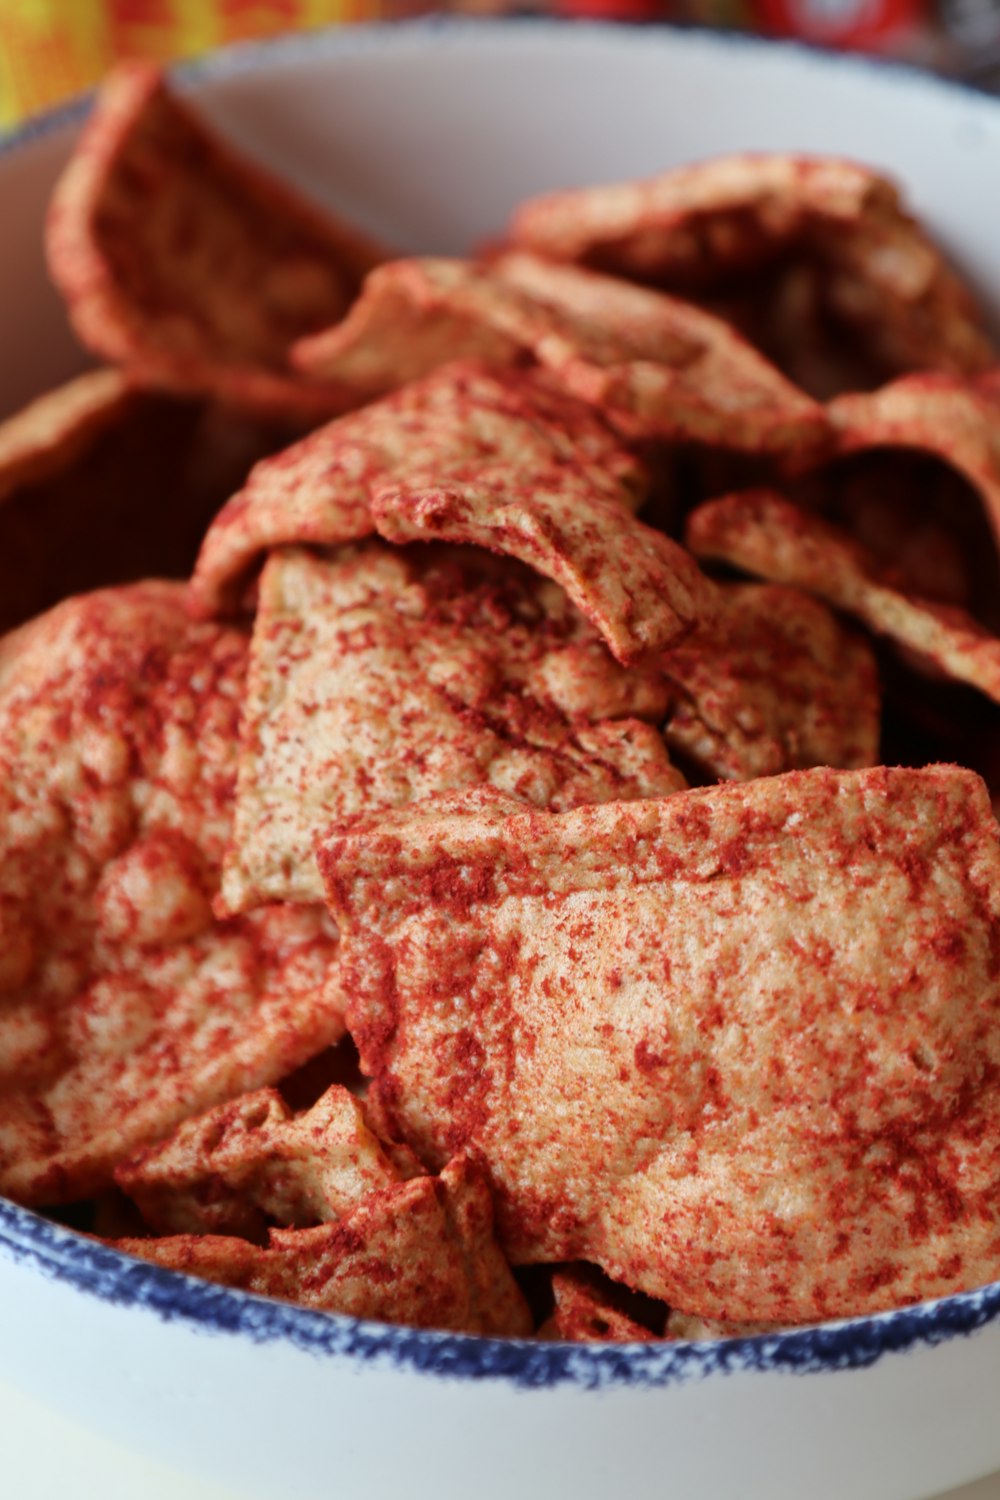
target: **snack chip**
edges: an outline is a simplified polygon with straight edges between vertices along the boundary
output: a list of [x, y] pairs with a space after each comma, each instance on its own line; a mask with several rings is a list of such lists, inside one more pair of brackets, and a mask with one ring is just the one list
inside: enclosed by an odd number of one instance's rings
[[230, 824], [237, 728], [247, 649], [243, 633], [187, 619], [183, 584], [148, 583], [73, 599], [0, 642], [0, 916], [4, 937], [0, 976], [0, 1190], [30, 1204], [66, 1202], [107, 1186], [117, 1160], [198, 1109], [282, 1076], [344, 1033], [334, 935], [323, 909], [270, 907], [238, 922], [216, 923], [210, 909]]
[[656, 1336], [652, 1331], [628, 1315], [603, 1290], [587, 1267], [570, 1267], [553, 1273], [552, 1283], [555, 1305], [552, 1315], [539, 1330], [539, 1337], [574, 1342], [646, 1342], [654, 1340]]
[[821, 408], [784, 378], [728, 325], [692, 304], [605, 276], [522, 254], [507, 254], [486, 267], [457, 260], [429, 259], [393, 262], [373, 270], [345, 322], [299, 343], [292, 357], [304, 370], [378, 396], [458, 356], [510, 365], [530, 357], [550, 371], [568, 391], [625, 419], [635, 433], [759, 452], [813, 452], [827, 443], [827, 424]]
[[[109, 84], [58, 188], [49, 226], [49, 260], [84, 341], [121, 368], [90, 372], [0, 425], [0, 628], [97, 582], [126, 584], [69, 600], [0, 641], [0, 1189], [151, 1262], [319, 1309], [459, 1332], [583, 1341], [745, 1337], [966, 1290], [1000, 1275], [1000, 840], [983, 781], [1000, 797], [1000, 466], [1000, 365], [968, 291], [883, 177], [851, 163], [783, 155], [731, 157], [613, 188], [553, 194], [518, 211], [511, 241], [476, 260], [394, 260], [219, 142], [151, 67], [127, 66]], [[904, 648], [900, 664], [833, 609]], [[188, 571], [201, 543], [192, 586], [132, 579]], [[754, 486], [780, 477], [803, 505]], [[728, 582], [727, 565], [767, 581]]]
[[894, 184], [868, 168], [847, 161], [778, 154], [725, 156], [670, 171], [651, 179], [551, 194], [522, 205], [512, 218], [511, 242], [553, 259], [577, 262], [674, 290], [717, 292], [738, 277], [794, 253], [803, 253], [820, 263], [827, 309], [856, 333], [888, 373], [929, 368], [970, 375], [987, 368], [996, 357], [971, 293], [948, 265], [926, 232], [903, 210]]
[[851, 769], [877, 764], [880, 728], [880, 692], [876, 665], [867, 642], [841, 625], [825, 605], [793, 588], [747, 584], [725, 586], [715, 621], [661, 657], [661, 667], [674, 691], [674, 701], [664, 729], [667, 744], [719, 779], [741, 780], [820, 765]]
[[837, 436], [837, 452], [847, 454], [878, 448], [902, 448], [920, 451], [940, 458], [970, 482], [980, 498], [994, 535], [1000, 544], [1000, 382], [963, 380], [946, 374], [924, 373], [897, 380], [874, 392], [845, 394], [829, 404], [829, 417]]
[[480, 784], [495, 786], [528, 803], [558, 807], [631, 796], [664, 795], [685, 786], [656, 730], [633, 715], [661, 716], [666, 696], [655, 669], [624, 674], [559, 591], [516, 564], [468, 549], [434, 547], [399, 550], [375, 540], [322, 557], [292, 549], [273, 552], [262, 575], [243, 720], [233, 839], [226, 861], [220, 902], [230, 914], [269, 900], [323, 901], [323, 884], [313, 857], [314, 839], [333, 822]]
[[689, 554], [663, 533], [648, 526], [574, 476], [554, 468], [549, 474], [517, 472], [450, 483], [412, 477], [375, 493], [371, 510], [379, 535], [396, 544], [437, 540], [477, 546], [519, 560], [556, 582], [598, 631], [617, 660], [626, 666], [685, 637], [699, 620], [712, 616], [716, 595]]
[[252, 565], [270, 548], [290, 544], [337, 545], [362, 539], [376, 530], [371, 509], [375, 497], [401, 480], [459, 486], [470, 482], [508, 487], [512, 493], [551, 482], [553, 488], [600, 497], [631, 511], [645, 494], [646, 470], [597, 412], [551, 389], [533, 375], [462, 364], [445, 368], [315, 432], [277, 456], [256, 466], [243, 490], [226, 505], [207, 533], [192, 581], [193, 601], [207, 615], [236, 609]]
[[725, 562], [778, 583], [812, 592], [927, 661], [942, 674], [975, 687], [996, 702], [1000, 702], [1000, 641], [961, 609], [908, 596], [882, 583], [872, 558], [845, 533], [769, 491], [758, 490], [727, 496], [701, 506], [688, 518], [686, 540], [697, 556]]
[[47, 239], [49, 265], [81, 340], [102, 358], [123, 364], [136, 381], [185, 393], [207, 394], [244, 408], [303, 421], [319, 419], [353, 404], [350, 392], [300, 379], [286, 357], [295, 339], [342, 316], [366, 272], [383, 257], [381, 249], [248, 161], [208, 130], [189, 107], [171, 94], [155, 66], [122, 64], [106, 85], [51, 202]]
[[681, 1311], [724, 1320], [797, 1322], [862, 1314], [984, 1283], [996, 1273], [1000, 1208], [996, 1201], [999, 1039], [994, 947], [1000, 851], [986, 790], [977, 776], [954, 766], [845, 772], [817, 769], [646, 801], [515, 815], [480, 792], [441, 811], [409, 809], [332, 833], [319, 855], [342, 940], [348, 1023], [392, 1131], [432, 1164], [469, 1149], [485, 1162], [496, 1190], [499, 1236], [513, 1263], [582, 1259]]
[[27, 407], [0, 424], [0, 502], [23, 485], [33, 484], [67, 467], [103, 431], [117, 420], [135, 397], [130, 382], [118, 369], [103, 369], [88, 372], [31, 402]]
[[294, 1301], [313, 1308], [410, 1325], [498, 1336], [520, 1336], [532, 1332], [531, 1316], [493, 1236], [490, 1192], [479, 1170], [462, 1157], [450, 1162], [437, 1178], [424, 1176], [370, 1193], [342, 1221], [303, 1229], [271, 1229], [266, 1247], [223, 1235], [185, 1235], [156, 1239], [118, 1239], [114, 1247], [163, 1266], [264, 1295]]
[[158, 1234], [229, 1234], [261, 1242], [268, 1221], [289, 1227], [340, 1221], [367, 1196], [423, 1172], [415, 1157], [405, 1175], [400, 1172], [366, 1122], [362, 1105], [345, 1087], [331, 1086], [311, 1108], [295, 1117], [275, 1088], [242, 1095], [179, 1125], [166, 1141], [147, 1147], [115, 1169], [115, 1182], [136, 1203], [145, 1222]]

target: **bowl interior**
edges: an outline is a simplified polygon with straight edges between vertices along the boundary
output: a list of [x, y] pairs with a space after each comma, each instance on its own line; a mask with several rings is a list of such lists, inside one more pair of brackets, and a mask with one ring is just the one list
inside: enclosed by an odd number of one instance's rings
[[[839, 153], [888, 169], [906, 188], [914, 210], [929, 224], [996, 311], [1000, 309], [1000, 271], [987, 186], [1000, 177], [1000, 103], [902, 69], [822, 56], [800, 48], [704, 34], [506, 22], [361, 28], [260, 47], [244, 47], [183, 70], [180, 76], [215, 122], [245, 149], [404, 251], [458, 253], [500, 229], [517, 200], [545, 189], [644, 174], [726, 150], [779, 149]], [[45, 205], [86, 107], [81, 104], [40, 122], [0, 147], [0, 192], [6, 209], [0, 256], [0, 412], [12, 410], [85, 364], [45, 273], [41, 247]]]

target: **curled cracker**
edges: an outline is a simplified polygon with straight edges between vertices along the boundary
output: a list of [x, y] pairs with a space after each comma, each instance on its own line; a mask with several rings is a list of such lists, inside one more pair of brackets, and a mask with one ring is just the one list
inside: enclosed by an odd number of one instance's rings
[[836, 315], [856, 330], [888, 370], [939, 369], [967, 375], [987, 368], [996, 358], [971, 293], [945, 260], [929, 236], [902, 207], [895, 185], [869, 168], [848, 161], [783, 154], [743, 154], [712, 159], [646, 180], [551, 194], [520, 206], [509, 231], [512, 243], [557, 260], [577, 262], [674, 289], [707, 289], [799, 248], [823, 265], [825, 301]]
[[150, 65], [134, 63], [121, 65], [106, 84], [52, 200], [46, 233], [50, 272], [66, 297], [76, 332], [99, 356], [123, 365], [141, 382], [183, 392], [205, 393], [238, 406], [301, 420], [316, 419], [351, 405], [349, 392], [299, 379], [286, 357], [294, 339], [339, 317], [351, 301], [365, 272], [383, 256], [364, 236], [304, 200], [218, 139], [166, 86], [161, 71]]
[[795, 1323], [870, 1312], [979, 1285], [997, 1276], [1000, 1221], [1000, 1035], [995, 951], [1000, 849], [985, 786], [972, 772], [946, 767], [844, 771], [818, 769], [681, 793], [664, 800], [512, 815], [482, 802], [395, 814], [331, 834], [319, 856], [342, 937], [351, 1030], [393, 1128], [431, 1163], [468, 1148], [486, 1161], [496, 1192], [501, 1240], [514, 1262], [588, 1259], [615, 1279], [704, 1318]]
[[550, 370], [569, 391], [628, 420], [632, 430], [641, 434], [759, 452], [811, 452], [826, 443], [826, 422], [821, 408], [782, 376], [727, 324], [693, 305], [598, 274], [551, 263], [527, 254], [508, 254], [485, 268], [457, 260], [429, 259], [393, 262], [370, 273], [360, 298], [343, 323], [296, 346], [294, 358], [306, 370], [376, 395], [423, 375], [450, 358], [463, 357], [512, 364], [530, 357]]
[[264, 551], [286, 544], [334, 545], [363, 539], [375, 530], [371, 509], [375, 494], [397, 481], [464, 484], [471, 478], [505, 487], [527, 486], [553, 472], [566, 474], [566, 485], [599, 495], [627, 510], [635, 509], [646, 490], [646, 470], [605, 422], [582, 403], [549, 388], [531, 375], [460, 364], [445, 368], [315, 432], [282, 453], [255, 466], [244, 489], [225, 506], [207, 533], [192, 581], [192, 602], [205, 615], [236, 608], [248, 573]]
[[924, 373], [899, 379], [873, 392], [843, 395], [828, 404], [829, 417], [837, 437], [837, 451], [845, 455], [875, 448], [903, 448], [935, 455], [961, 474], [979, 494], [993, 533], [1000, 545], [1000, 385], [936, 373]]
[[870, 556], [845, 533], [769, 491], [759, 490], [727, 496], [703, 505], [689, 516], [686, 540], [697, 556], [723, 561], [767, 579], [811, 592], [861, 621], [871, 629], [918, 654], [945, 675], [975, 687], [996, 702], [1000, 702], [1000, 642], [962, 609], [912, 597], [884, 585]]

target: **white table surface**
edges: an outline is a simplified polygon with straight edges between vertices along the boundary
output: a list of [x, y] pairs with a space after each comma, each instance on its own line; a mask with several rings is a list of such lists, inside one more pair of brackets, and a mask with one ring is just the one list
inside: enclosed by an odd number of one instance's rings
[[[122, 1448], [35, 1403], [8, 1386], [0, 1382], [0, 1437], [3, 1453], [3, 1493], [24, 1500], [140, 1500], [245, 1500], [234, 1492], [207, 1485], [184, 1474], [172, 1472]], [[947, 1500], [1000, 1500], [1000, 1473], [948, 1493]]]

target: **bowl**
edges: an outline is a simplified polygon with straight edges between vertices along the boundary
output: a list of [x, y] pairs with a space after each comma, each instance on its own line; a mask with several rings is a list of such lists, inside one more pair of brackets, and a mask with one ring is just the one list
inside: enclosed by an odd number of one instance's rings
[[[778, 1335], [700, 1343], [586, 1346], [495, 1340], [408, 1330], [315, 1313], [192, 1280], [122, 1256], [0, 1199], [0, 1378], [138, 1450], [258, 1500], [404, 1494], [411, 1500], [563, 1494], [586, 1500], [622, 1494], [781, 1500], [917, 1500], [1000, 1467], [995, 1391], [1000, 1365], [1000, 1284], [902, 1311]], [[357, 28], [233, 50], [179, 72], [209, 116], [241, 145], [396, 245], [417, 251], [459, 252], [501, 225], [515, 200], [545, 189], [639, 175], [716, 152], [750, 148], [838, 152], [884, 168], [906, 184], [911, 202], [994, 308], [1000, 308], [1000, 274], [987, 186], [1000, 172], [1000, 103], [898, 68], [717, 35], [530, 22]], [[38, 121], [0, 145], [0, 187], [6, 211], [0, 262], [0, 410], [10, 410], [83, 364], [41, 263], [41, 225], [47, 198], [87, 107], [86, 100]]]

